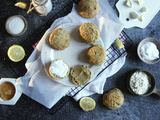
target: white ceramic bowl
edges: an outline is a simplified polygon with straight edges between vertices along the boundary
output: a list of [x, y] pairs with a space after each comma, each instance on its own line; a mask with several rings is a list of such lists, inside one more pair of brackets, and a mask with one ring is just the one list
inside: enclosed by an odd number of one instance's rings
[[[148, 64], [152, 64], [157, 63], [160, 59], [160, 45], [159, 41], [158, 41], [154, 38], [146, 38], [140, 42], [137, 49], [137, 53], [140, 59], [144, 62]], [[140, 50], [143, 44], [144, 46], [144, 44], [148, 42], [153, 42], [156, 46], [159, 52], [159, 58], [158, 58], [154, 60], [148, 60], [144, 59], [140, 53]]]

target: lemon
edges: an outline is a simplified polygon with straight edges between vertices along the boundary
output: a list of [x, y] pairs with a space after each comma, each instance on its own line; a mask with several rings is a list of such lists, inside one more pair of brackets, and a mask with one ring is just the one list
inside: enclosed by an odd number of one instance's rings
[[89, 111], [94, 109], [96, 105], [96, 104], [95, 100], [90, 97], [84, 97], [80, 99], [79, 104], [81, 108], [85, 111]]
[[124, 46], [121, 40], [118, 39], [120, 38], [116, 38], [115, 43], [117, 47], [117, 48], [122, 49], [120, 48], [124, 48]]
[[22, 60], [25, 56], [25, 51], [23, 47], [19, 45], [13, 45], [9, 47], [7, 54], [10, 60], [12, 60], [14, 62], [18, 62]]
[[25, 2], [18, 2], [14, 5], [17, 7], [19, 7], [23, 9], [26, 9], [27, 5]]

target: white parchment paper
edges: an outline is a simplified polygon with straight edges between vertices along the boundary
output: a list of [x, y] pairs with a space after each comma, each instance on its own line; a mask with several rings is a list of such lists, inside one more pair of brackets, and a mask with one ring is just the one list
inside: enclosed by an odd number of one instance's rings
[[[107, 0], [99, 0], [100, 8], [100, 10], [97, 16], [91, 19], [88, 19], [84, 18], [78, 14], [77, 9], [77, 5], [74, 4], [71, 13], [54, 21], [50, 28], [47, 30], [43, 36], [35, 49], [31, 55], [28, 59], [26, 63], [27, 73], [23, 76], [19, 78], [18, 78], [16, 83], [19, 87], [21, 92], [25, 94], [41, 104], [47, 107], [48, 108], [50, 108], [58, 102], [61, 98], [67, 94], [67, 92], [72, 88], [67, 86], [66, 86], [51, 80], [49, 78], [44, 70], [44, 66], [42, 64], [41, 60], [40, 55], [45, 39], [44, 39], [46, 35], [47, 35], [54, 29], [60, 25], [66, 23], [75, 23], [82, 24], [86, 22], [92, 22], [96, 24], [99, 27], [100, 31], [100, 36], [102, 39], [104, 43], [105, 49], [106, 49], [113, 43], [115, 39], [123, 29], [123, 25], [120, 22], [118, 18], [114, 13], [112, 9]], [[88, 95], [90, 95], [94, 93], [102, 93], [104, 84], [105, 84], [106, 78], [118, 71], [121, 68], [125, 61], [125, 57], [124, 57], [114, 62], [119, 64], [113, 64], [108, 68], [104, 71], [110, 71], [107, 75], [103, 73], [87, 86], [86, 91], [85, 90], [80, 93], [74, 98], [77, 100], [83, 96]]]

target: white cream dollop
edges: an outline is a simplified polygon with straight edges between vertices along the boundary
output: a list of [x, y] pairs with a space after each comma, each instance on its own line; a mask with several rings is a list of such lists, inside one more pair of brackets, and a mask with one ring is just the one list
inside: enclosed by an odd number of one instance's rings
[[63, 60], [57, 60], [51, 63], [50, 72], [53, 74], [58, 75], [56, 76], [62, 77], [66, 76], [67, 73], [69, 69], [66, 63], [65, 64]]
[[158, 58], [159, 58], [159, 52], [156, 46], [153, 42], [149, 42], [145, 43], [145, 44], [141, 46], [140, 50], [140, 54], [142, 57], [143, 58], [146, 60], [154, 60]]

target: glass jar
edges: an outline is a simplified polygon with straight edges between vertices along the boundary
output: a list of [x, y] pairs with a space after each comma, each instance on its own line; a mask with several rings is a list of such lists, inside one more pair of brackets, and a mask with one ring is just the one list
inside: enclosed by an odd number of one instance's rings
[[[51, 0], [31, 0], [30, 6], [28, 12], [27, 13], [31, 12], [34, 8], [40, 16], [47, 16], [47, 15], [52, 9], [52, 4]], [[33, 8], [32, 6], [33, 4]]]

